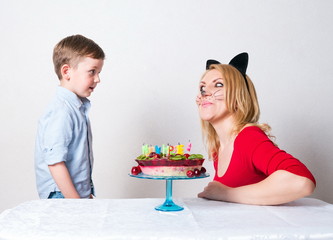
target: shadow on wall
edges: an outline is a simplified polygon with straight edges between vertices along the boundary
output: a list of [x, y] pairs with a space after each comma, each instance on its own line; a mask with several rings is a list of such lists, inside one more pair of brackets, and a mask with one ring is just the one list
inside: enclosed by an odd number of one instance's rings
[[[333, 135], [322, 125], [314, 124], [303, 119], [293, 119], [293, 123], [279, 124], [284, 127], [284, 132], [294, 133], [287, 136], [285, 134], [283, 141], [281, 141], [283, 137], [281, 136], [277, 136], [277, 143], [282, 142], [285, 147], [280, 147], [285, 150], [304, 163], [309, 169], [315, 177], [317, 185], [314, 193], [311, 197], [318, 198], [329, 203], [333, 203], [333, 191], [328, 191], [328, 189], [332, 190], [333, 175], [331, 174], [333, 170], [331, 158], [332, 159], [333, 154], [332, 147], [330, 146], [333, 141], [332, 137]], [[331, 139], [331, 142], [326, 140]], [[289, 132], [287, 128], [291, 129]]]

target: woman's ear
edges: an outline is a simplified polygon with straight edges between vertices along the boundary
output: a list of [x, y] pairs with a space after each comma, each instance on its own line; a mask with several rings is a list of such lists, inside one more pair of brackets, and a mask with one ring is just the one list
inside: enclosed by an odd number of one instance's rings
[[64, 80], [70, 80], [70, 66], [68, 64], [64, 64], [61, 68], [61, 73], [63, 81]]

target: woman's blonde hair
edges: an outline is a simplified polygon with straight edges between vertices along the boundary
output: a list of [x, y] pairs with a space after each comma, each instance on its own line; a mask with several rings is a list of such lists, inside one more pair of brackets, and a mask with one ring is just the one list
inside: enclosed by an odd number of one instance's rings
[[[246, 75], [247, 85], [242, 74], [233, 66], [224, 64], [212, 64], [202, 77], [203, 78], [207, 72], [214, 69], [220, 72], [224, 81], [226, 106], [229, 112], [234, 115], [235, 126], [231, 133], [237, 135], [245, 125], [259, 126], [269, 137], [270, 127], [268, 124], [259, 124], [260, 110], [254, 85], [249, 77]], [[201, 120], [202, 132], [204, 141], [208, 149], [208, 152], [211, 158], [213, 153], [219, 151], [220, 144], [218, 136], [211, 123], [207, 121]]]

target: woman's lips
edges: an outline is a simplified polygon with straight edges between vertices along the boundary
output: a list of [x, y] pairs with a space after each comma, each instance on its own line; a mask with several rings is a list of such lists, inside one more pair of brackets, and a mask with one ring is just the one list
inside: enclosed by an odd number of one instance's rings
[[208, 107], [213, 104], [214, 103], [212, 103], [208, 101], [203, 101], [201, 104], [202, 107]]

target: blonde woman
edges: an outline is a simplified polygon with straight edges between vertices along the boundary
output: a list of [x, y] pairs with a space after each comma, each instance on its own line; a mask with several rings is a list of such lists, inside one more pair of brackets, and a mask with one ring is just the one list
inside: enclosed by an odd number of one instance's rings
[[213, 160], [215, 171], [214, 181], [208, 184], [198, 197], [216, 200], [248, 204], [265, 205], [274, 205], [289, 202], [312, 194], [316, 184], [314, 177], [305, 165], [291, 155], [280, 149], [271, 141], [269, 133], [270, 127], [266, 124], [258, 124], [260, 112], [254, 85], [246, 73], [248, 62], [248, 53], [241, 53], [232, 59], [229, 64], [222, 64], [214, 60], [207, 60], [206, 70], [199, 85], [199, 93], [196, 100], [201, 120], [204, 139], [210, 156]]

